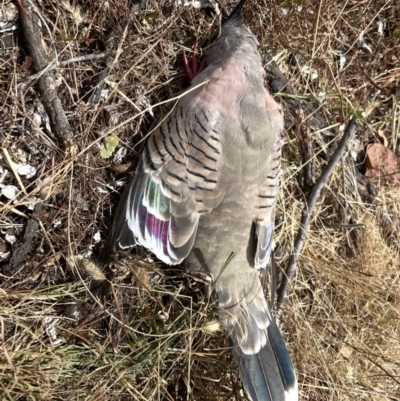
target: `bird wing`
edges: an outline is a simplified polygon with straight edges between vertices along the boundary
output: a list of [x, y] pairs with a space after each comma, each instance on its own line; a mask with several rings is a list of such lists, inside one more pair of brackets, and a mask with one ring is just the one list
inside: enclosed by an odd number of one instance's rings
[[[129, 249], [137, 243], [149, 249], [161, 260], [168, 264], [178, 264], [189, 254], [194, 242], [200, 214], [210, 211], [220, 203], [224, 193], [219, 181], [221, 158], [220, 131], [225, 119], [216, 108], [201, 107], [195, 99], [201, 94], [190, 93], [181, 99], [166, 120], [148, 139], [140, 162], [135, 175], [127, 187], [118, 207], [111, 232], [103, 254], [103, 262], [107, 262], [115, 249]], [[202, 105], [207, 104], [204, 94]], [[208, 89], [202, 88], [205, 93]]]
[[265, 268], [268, 263], [273, 243], [273, 238], [275, 211], [278, 194], [278, 186], [280, 167], [281, 151], [282, 141], [279, 134], [278, 138], [271, 153], [269, 161], [262, 172], [261, 176], [262, 178], [258, 190], [258, 195], [255, 204], [253, 214], [253, 220], [256, 226], [256, 251], [254, 264], [257, 269], [261, 268]]

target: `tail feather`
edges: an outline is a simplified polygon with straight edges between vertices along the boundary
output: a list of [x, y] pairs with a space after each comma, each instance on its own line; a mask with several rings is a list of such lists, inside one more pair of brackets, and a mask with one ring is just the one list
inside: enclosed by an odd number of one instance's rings
[[291, 361], [283, 339], [274, 321], [272, 319], [268, 328], [268, 340], [265, 346], [260, 349], [256, 354], [245, 354], [239, 345], [235, 345], [230, 338], [231, 343], [234, 347], [233, 354], [238, 365], [243, 384], [252, 401], [297, 401], [298, 397], [297, 382]]
[[[253, 272], [254, 279], [232, 276], [232, 280], [226, 280], [224, 289], [216, 288], [216, 295], [218, 299], [220, 320], [227, 332], [228, 338], [233, 348], [233, 354], [238, 365], [243, 384], [249, 397], [253, 401], [298, 401], [297, 381], [291, 360], [284, 341], [280, 332], [270, 312], [262, 290], [261, 284], [258, 278], [258, 272]], [[238, 291], [237, 289], [244, 286], [244, 282], [246, 290]]]

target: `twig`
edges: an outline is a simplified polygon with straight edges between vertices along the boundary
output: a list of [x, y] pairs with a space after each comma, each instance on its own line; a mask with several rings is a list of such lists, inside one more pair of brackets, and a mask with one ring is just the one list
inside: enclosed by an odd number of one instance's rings
[[58, 68], [62, 68], [69, 64], [74, 63], [81, 62], [85, 61], [98, 60], [108, 57], [116, 53], [114, 51], [109, 51], [97, 54], [92, 54], [76, 57], [71, 58], [60, 62], [55, 59], [45, 67], [34, 74], [29, 76], [25, 78], [23, 82], [18, 85], [24, 88], [34, 80], [38, 79], [41, 75], [45, 73], [53, 70]]
[[[48, 71], [44, 71], [38, 79], [38, 86], [46, 112], [49, 116], [51, 126], [58, 138], [65, 148], [74, 151], [75, 146], [73, 140], [73, 132], [64, 111], [60, 100], [57, 95], [55, 79], [52, 73]], [[37, 18], [34, 14], [32, 5], [36, 7], [33, 0], [21, 0], [18, 2], [20, 13], [21, 21], [30, 52], [33, 59], [36, 72], [43, 70], [48, 66], [48, 60], [47, 55], [42, 45], [42, 39], [39, 27], [37, 23]]]
[[[47, 72], [51, 71], [58, 68], [62, 68], [71, 63], [75, 63], [94, 60], [99, 60], [108, 57], [116, 53], [114, 51], [107, 51], [102, 53], [96, 54], [92, 54], [83, 56], [75, 57], [59, 62], [55, 59], [45, 67], [36, 73], [25, 78], [23, 82], [18, 85], [18, 91], [21, 103], [22, 109], [26, 116], [26, 110], [25, 106], [24, 93], [27, 86]], [[25, 116], [22, 123], [22, 131], [24, 131], [24, 124]]]
[[348, 247], [351, 252], [353, 257], [357, 257], [357, 246], [356, 242], [357, 238], [357, 232], [352, 228], [348, 229], [352, 219], [348, 212], [349, 206], [347, 201], [346, 178], [347, 169], [345, 164], [346, 158], [341, 158], [342, 176], [343, 198], [344, 227], [346, 234], [346, 238]]
[[299, 229], [295, 242], [293, 252], [284, 275], [283, 275], [281, 284], [278, 290], [277, 311], [279, 313], [283, 307], [288, 286], [295, 272], [300, 255], [305, 242], [312, 212], [324, 186], [332, 174], [336, 165], [341, 159], [346, 149], [356, 130], [356, 119], [352, 117], [345, 130], [343, 136], [329, 162], [326, 168], [318, 179], [311, 192], [303, 211]]
[[304, 110], [300, 107], [297, 111], [298, 117], [297, 132], [303, 164], [304, 168], [303, 169], [304, 174], [303, 177], [303, 186], [304, 192], [308, 193], [311, 190], [315, 183], [314, 153], [313, 149], [313, 145], [311, 139], [311, 135], [310, 118], [305, 118], [304, 114]]

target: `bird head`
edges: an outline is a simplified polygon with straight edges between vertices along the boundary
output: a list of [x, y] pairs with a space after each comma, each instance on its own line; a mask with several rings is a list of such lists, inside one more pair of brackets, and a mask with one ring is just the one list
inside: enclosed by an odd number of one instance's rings
[[242, 9], [246, 1], [247, 0], [241, 0], [227, 19], [223, 22], [218, 36], [212, 42], [209, 46], [204, 49], [208, 65], [219, 63], [231, 57], [236, 53], [238, 57], [247, 56], [245, 55], [253, 54], [257, 49], [258, 42], [254, 35], [247, 29], [242, 13]]

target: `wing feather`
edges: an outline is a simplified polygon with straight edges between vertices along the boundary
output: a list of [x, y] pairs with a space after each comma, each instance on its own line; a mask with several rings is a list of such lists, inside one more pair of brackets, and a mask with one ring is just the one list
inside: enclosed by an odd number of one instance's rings
[[269, 162], [262, 173], [263, 178], [259, 186], [258, 195], [255, 204], [253, 215], [253, 220], [256, 225], [256, 230], [257, 244], [255, 258], [255, 266], [257, 269], [266, 267], [273, 247], [273, 237], [275, 213], [278, 191], [278, 185], [280, 168], [281, 150], [281, 138], [279, 137], [271, 154]]
[[118, 249], [128, 249], [137, 244], [144, 246], [150, 250], [161, 260], [168, 264], [178, 264], [189, 254], [195, 239], [200, 214], [210, 211], [219, 204], [223, 196], [220, 180], [221, 149], [218, 128], [221, 121], [221, 114], [216, 110], [202, 110], [181, 99], [169, 117], [148, 140], [135, 175], [125, 190], [115, 217], [112, 230], [105, 248], [103, 260], [109, 260], [111, 253]]

